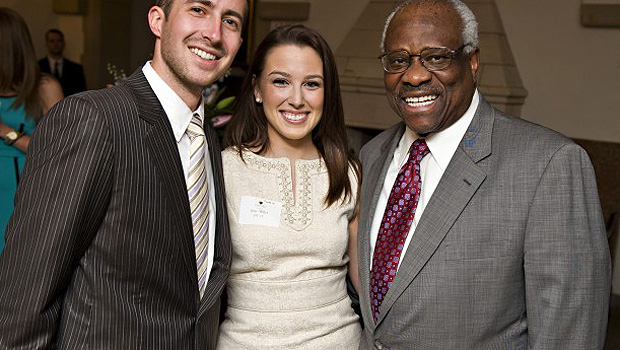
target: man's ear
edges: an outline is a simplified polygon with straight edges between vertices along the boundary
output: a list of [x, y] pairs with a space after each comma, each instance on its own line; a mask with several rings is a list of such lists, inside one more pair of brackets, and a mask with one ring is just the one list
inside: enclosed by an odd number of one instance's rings
[[474, 52], [470, 54], [470, 58], [469, 61], [471, 69], [473, 74], [474, 79], [477, 83], [477, 77], [479, 65], [479, 50], [477, 47]]
[[148, 20], [151, 31], [157, 38], [161, 37], [162, 28], [165, 21], [165, 16], [164, 12], [162, 8], [158, 6], [154, 6], [149, 9], [148, 15]]

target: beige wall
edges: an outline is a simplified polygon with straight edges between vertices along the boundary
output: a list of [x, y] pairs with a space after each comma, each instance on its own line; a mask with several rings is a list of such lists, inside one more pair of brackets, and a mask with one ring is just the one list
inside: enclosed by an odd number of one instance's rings
[[579, 13], [580, 2], [576, 0], [549, 0], [542, 2], [535, 0], [512, 1], [508, 0], [496, 0], [524, 84], [529, 93], [521, 114], [527, 119], [550, 127], [571, 137], [603, 141], [620, 142], [620, 28], [581, 28]]
[[84, 49], [84, 41], [83, 16], [77, 15], [58, 15], [53, 13], [51, 0], [0, 0], [0, 6], [14, 9], [24, 18], [29, 27], [36, 53], [39, 58], [45, 56], [47, 51], [45, 47], [44, 36], [47, 30], [51, 28], [57, 28], [64, 32], [66, 42], [65, 55], [68, 59], [81, 63]]
[[[313, 0], [310, 11], [310, 18], [305, 24], [318, 30], [323, 35], [334, 51], [338, 48], [348, 33], [348, 30], [354, 25], [365, 6], [370, 1], [366, 0]], [[378, 46], [378, 43], [370, 43], [368, 44]]]
[[582, 0], [582, 3], [587, 4], [620, 4], [620, 0]]
[[370, 0], [254, 0], [257, 1], [266, 1], [275, 3], [279, 2], [292, 3], [311, 3], [309, 18], [308, 21], [303, 22], [303, 24], [318, 30], [330, 45], [334, 52], [342, 41], [361, 13], [364, 7]]

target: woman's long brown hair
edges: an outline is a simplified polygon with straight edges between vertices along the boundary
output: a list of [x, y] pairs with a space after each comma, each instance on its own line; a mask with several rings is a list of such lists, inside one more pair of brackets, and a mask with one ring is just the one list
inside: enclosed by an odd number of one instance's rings
[[16, 108], [24, 104], [27, 115], [37, 119], [40, 117], [41, 111], [39, 96], [39, 84], [41, 78], [37, 61], [30, 34], [26, 24], [22, 17], [18, 13], [11, 9], [4, 7], [0, 7], [0, 91], [7, 92], [16, 92], [16, 98], [10, 108]]

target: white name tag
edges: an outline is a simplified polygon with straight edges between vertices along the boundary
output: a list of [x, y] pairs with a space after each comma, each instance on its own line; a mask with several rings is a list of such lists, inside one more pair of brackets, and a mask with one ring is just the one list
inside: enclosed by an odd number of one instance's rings
[[240, 204], [239, 224], [250, 224], [274, 227], [279, 227], [282, 209], [282, 203], [249, 196], [242, 196]]

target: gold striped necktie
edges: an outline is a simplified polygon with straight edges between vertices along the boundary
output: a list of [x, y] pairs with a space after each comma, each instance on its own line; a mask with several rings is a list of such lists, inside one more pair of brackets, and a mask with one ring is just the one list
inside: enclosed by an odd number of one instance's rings
[[207, 175], [205, 165], [205, 144], [206, 140], [201, 118], [198, 113], [194, 113], [193, 117], [187, 129], [187, 133], [190, 139], [190, 166], [188, 180], [188, 191], [193, 229], [198, 277], [198, 285], [201, 298], [203, 295], [206, 287], [208, 240], [208, 228], [209, 208], [208, 204], [209, 192]]

